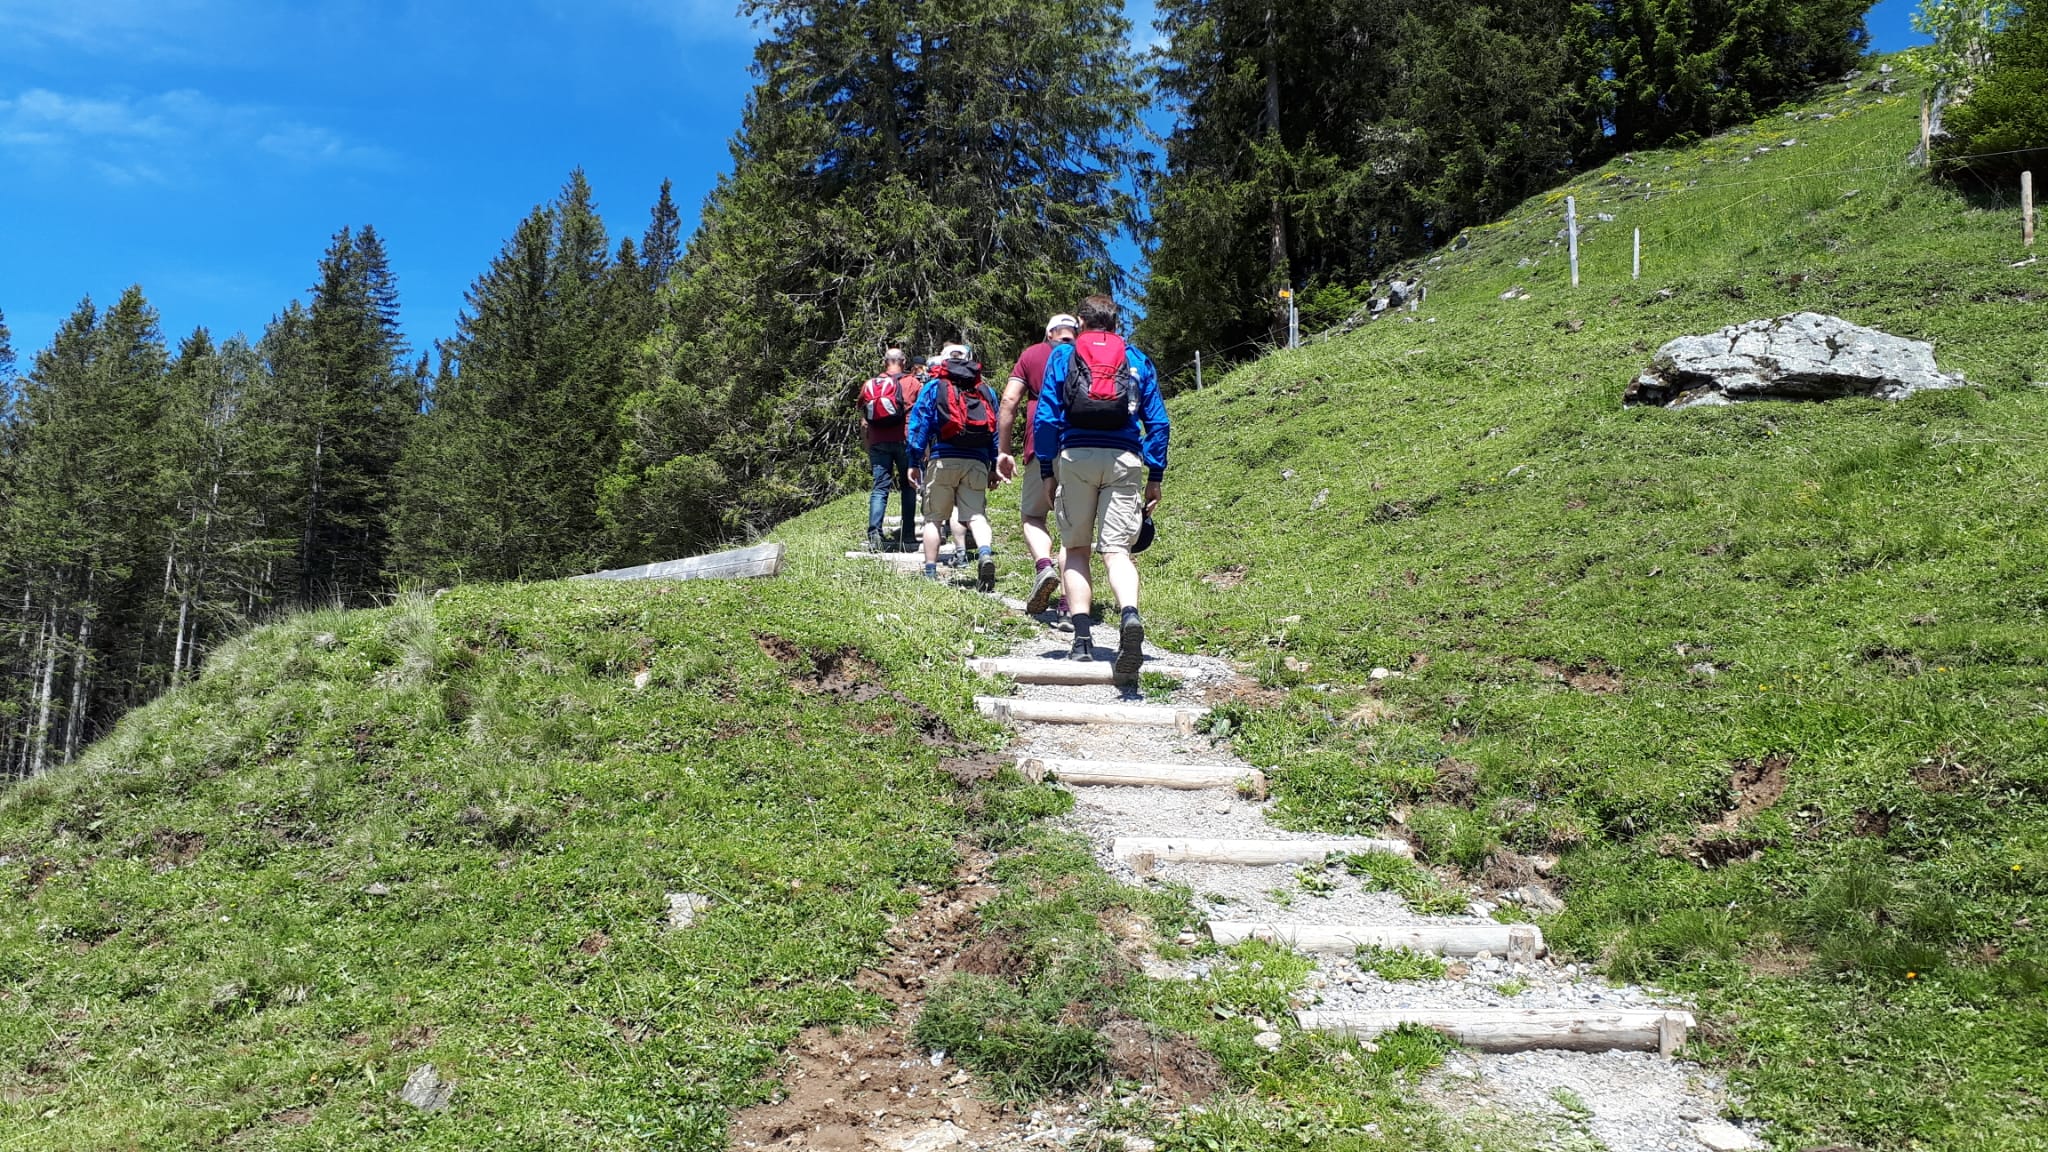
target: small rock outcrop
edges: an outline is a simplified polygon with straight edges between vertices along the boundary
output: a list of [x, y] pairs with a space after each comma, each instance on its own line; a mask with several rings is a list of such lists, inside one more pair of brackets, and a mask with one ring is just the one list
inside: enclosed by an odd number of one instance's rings
[[1756, 400], [1816, 401], [1850, 397], [1898, 400], [1920, 391], [1963, 387], [1964, 377], [1939, 372], [1930, 343], [1904, 339], [1823, 314], [1803, 312], [1729, 327], [1710, 335], [1681, 337], [1662, 346], [1649, 368], [1626, 389], [1624, 404], [1682, 408]]

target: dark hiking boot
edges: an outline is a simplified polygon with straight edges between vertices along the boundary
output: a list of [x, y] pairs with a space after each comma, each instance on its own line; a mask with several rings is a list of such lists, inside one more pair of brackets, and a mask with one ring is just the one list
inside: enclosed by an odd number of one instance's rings
[[877, 531], [869, 531], [867, 539], [867, 550], [871, 553], [880, 553], [884, 551], [882, 534]]
[[996, 565], [992, 558], [984, 558], [979, 561], [977, 574], [978, 578], [978, 590], [985, 593], [991, 593], [995, 590], [996, 572]]
[[1077, 634], [1073, 641], [1068, 656], [1068, 660], [1078, 662], [1092, 662], [1094, 658], [1092, 646], [1092, 641], [1090, 637]]
[[1038, 571], [1036, 579], [1026, 603], [1025, 609], [1026, 615], [1036, 615], [1047, 611], [1055, 595], [1060, 589], [1062, 581], [1058, 568], [1049, 566]]
[[1143, 646], [1145, 631], [1138, 614], [1134, 609], [1126, 609], [1122, 614], [1117, 655], [1114, 666], [1115, 673], [1120, 676], [1136, 676], [1144, 661]]

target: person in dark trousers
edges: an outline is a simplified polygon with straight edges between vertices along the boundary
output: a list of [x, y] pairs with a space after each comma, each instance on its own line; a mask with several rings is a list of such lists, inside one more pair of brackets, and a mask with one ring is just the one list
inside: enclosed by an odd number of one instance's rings
[[1142, 352], [1127, 345], [1117, 333], [1118, 308], [1110, 297], [1098, 294], [1083, 301], [1078, 311], [1082, 329], [1072, 345], [1055, 349], [1048, 358], [1034, 426], [1034, 446], [1042, 479], [1058, 479], [1054, 514], [1063, 549], [1065, 587], [1075, 631], [1071, 658], [1093, 660], [1091, 550], [1099, 553], [1120, 613], [1116, 674], [1135, 675], [1142, 665], [1144, 630], [1139, 611], [1139, 578], [1131, 551], [1149, 514], [1158, 506], [1167, 463], [1170, 425], [1154, 364]]
[[[1045, 612], [1062, 583], [1052, 553], [1052, 536], [1047, 522], [1052, 510], [1052, 484], [1040, 477], [1034, 446], [1034, 425], [1046, 364], [1053, 350], [1072, 343], [1078, 334], [1079, 320], [1063, 312], [1048, 320], [1045, 340], [1026, 349], [1013, 366], [1002, 399], [997, 422], [998, 476], [1007, 481], [1021, 473], [1023, 488], [1020, 498], [1022, 533], [1036, 569], [1032, 589], [1026, 601], [1027, 614]], [[1024, 403], [1024, 440], [1019, 458], [1008, 454], [1020, 400]]]
[[925, 485], [923, 541], [925, 576], [936, 581], [941, 525], [958, 511], [978, 556], [977, 583], [982, 592], [994, 590], [995, 574], [986, 504], [996, 458], [995, 432], [997, 401], [966, 345], [947, 345], [942, 360], [925, 384], [909, 417], [907, 439], [912, 461], [930, 463], [910, 469], [910, 482]]
[[860, 396], [864, 425], [863, 434], [872, 473], [867, 546], [871, 552], [882, 552], [884, 519], [892, 486], [901, 492], [900, 550], [908, 551], [912, 546], [916, 523], [917, 489], [910, 477], [912, 461], [906, 443], [908, 416], [918, 397], [921, 380], [907, 369], [904, 351], [893, 347], [886, 352], [884, 373], [864, 383]]

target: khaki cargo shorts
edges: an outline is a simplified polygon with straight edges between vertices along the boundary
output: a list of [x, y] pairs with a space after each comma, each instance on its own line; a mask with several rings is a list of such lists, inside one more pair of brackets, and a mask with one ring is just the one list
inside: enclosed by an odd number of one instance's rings
[[977, 516], [986, 516], [989, 466], [978, 460], [948, 457], [934, 460], [924, 472], [925, 486], [921, 510], [927, 523], [944, 524], [952, 518], [956, 508], [963, 523]]
[[1141, 531], [1147, 468], [1139, 454], [1114, 448], [1082, 447], [1063, 450], [1056, 463], [1056, 519], [1060, 539], [1068, 548], [1093, 539], [1096, 550], [1103, 553], [1127, 553]]
[[1020, 497], [1020, 515], [1028, 519], [1046, 518], [1053, 510], [1052, 495], [1057, 483], [1041, 478], [1039, 462], [1034, 458], [1025, 458], [1018, 463], [1022, 485]]

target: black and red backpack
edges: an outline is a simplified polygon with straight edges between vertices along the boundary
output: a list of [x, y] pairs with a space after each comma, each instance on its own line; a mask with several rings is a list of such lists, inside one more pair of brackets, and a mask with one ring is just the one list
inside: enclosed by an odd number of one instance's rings
[[1126, 345], [1120, 336], [1106, 332], [1086, 332], [1075, 340], [1062, 391], [1068, 424], [1074, 428], [1101, 431], [1121, 431], [1130, 427], [1138, 408], [1138, 377], [1128, 358]]
[[861, 400], [864, 416], [868, 424], [879, 427], [901, 426], [907, 420], [908, 412], [900, 378], [885, 374], [869, 381], [862, 387]]
[[994, 447], [996, 419], [992, 395], [983, 383], [980, 365], [966, 361], [948, 359], [933, 369], [932, 381], [945, 389], [938, 399], [940, 418], [938, 434], [940, 440], [956, 448], [985, 449]]

